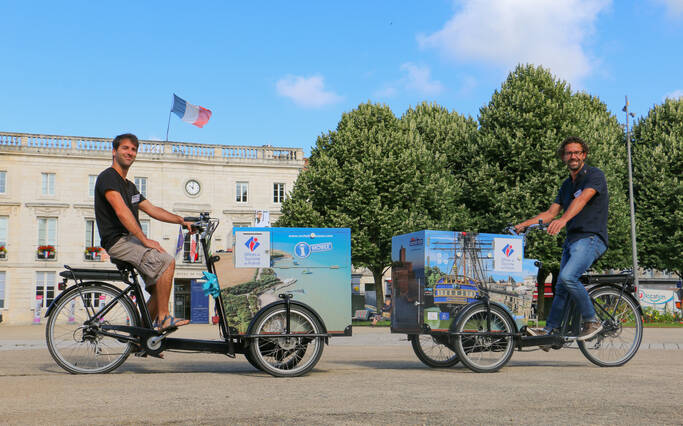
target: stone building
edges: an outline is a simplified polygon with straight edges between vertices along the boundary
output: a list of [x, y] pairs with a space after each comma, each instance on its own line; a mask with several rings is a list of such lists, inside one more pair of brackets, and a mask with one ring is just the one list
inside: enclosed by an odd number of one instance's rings
[[[93, 205], [94, 186], [97, 175], [111, 164], [111, 139], [0, 132], [0, 313], [3, 322], [13, 324], [30, 323], [37, 318], [36, 309], [44, 310], [59, 292], [57, 284], [64, 264], [79, 268], [113, 268], [99, 244]], [[299, 148], [287, 148], [215, 145], [177, 142], [141, 141], [137, 158], [127, 176], [152, 203], [182, 216], [195, 216], [201, 212], [208, 212], [221, 221], [210, 248], [215, 251], [232, 247], [232, 226], [252, 226], [256, 211], [267, 210], [273, 223], [279, 216], [281, 203], [304, 166], [303, 150]], [[191, 259], [189, 239], [178, 258], [170, 312], [188, 319], [197, 300], [192, 300], [193, 280], [200, 278], [205, 267], [202, 258]], [[174, 254], [180, 226], [152, 220], [140, 211], [141, 224], [144, 232]], [[211, 306], [203, 311], [214, 312]], [[203, 316], [208, 321], [212, 314]], [[208, 301], [200, 301], [203, 307]]]

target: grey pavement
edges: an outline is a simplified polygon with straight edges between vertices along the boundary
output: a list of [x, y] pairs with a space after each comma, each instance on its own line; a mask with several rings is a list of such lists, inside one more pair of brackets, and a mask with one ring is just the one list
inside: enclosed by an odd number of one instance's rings
[[[645, 347], [625, 366], [617, 368], [599, 368], [587, 361], [578, 350], [516, 352], [506, 367], [494, 374], [476, 374], [459, 365], [446, 369], [431, 369], [420, 363], [403, 335], [391, 335], [387, 328], [358, 327], [351, 338], [334, 338], [315, 368], [307, 376], [289, 379], [274, 378], [255, 369], [239, 354], [235, 360], [216, 354], [167, 353], [164, 360], [131, 357], [116, 371], [103, 375], [70, 375], [59, 368], [42, 345], [43, 326], [18, 327], [0, 326], [0, 342], [6, 349], [0, 353], [0, 424], [429, 424], [681, 424], [680, 398], [683, 387], [683, 329], [645, 329]], [[183, 337], [211, 338], [218, 335], [215, 326], [190, 325], [180, 329], [175, 335]]]
[[[30, 349], [39, 349], [46, 348], [44, 335], [45, 331], [44, 325], [13, 326], [0, 324], [0, 351]], [[406, 344], [406, 336], [402, 334], [392, 334], [388, 327], [376, 327], [364, 326], [354, 328], [352, 337], [336, 337], [331, 339], [330, 345], [357, 345], [361, 346], [368, 345], [381, 346]], [[683, 350], [683, 328], [645, 328], [640, 350]], [[218, 339], [218, 326], [193, 324], [180, 328], [172, 337], [182, 337], [204, 339]]]

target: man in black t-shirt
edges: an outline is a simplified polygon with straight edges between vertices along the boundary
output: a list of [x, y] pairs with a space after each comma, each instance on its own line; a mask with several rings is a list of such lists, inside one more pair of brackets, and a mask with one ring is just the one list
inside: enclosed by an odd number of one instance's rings
[[[555, 200], [548, 210], [515, 226], [518, 232], [541, 220], [545, 223], [550, 222], [548, 233], [552, 235], [558, 234], [562, 228], [567, 227], [567, 236], [563, 246], [561, 265], [551, 308], [544, 329], [528, 329], [530, 334], [535, 335], [549, 334], [561, 325], [565, 308], [569, 297], [573, 299], [583, 318], [583, 325], [578, 340], [586, 340], [593, 337], [602, 330], [602, 325], [597, 316], [589, 296], [579, 277], [606, 251], [608, 242], [607, 225], [609, 197], [604, 173], [599, 169], [585, 164], [589, 146], [580, 138], [571, 136], [563, 141], [558, 150], [558, 155], [568, 167], [570, 175], [562, 184]], [[561, 211], [565, 211], [560, 218], [555, 219]]]
[[134, 134], [122, 134], [113, 139], [113, 162], [111, 167], [105, 170], [98, 176], [95, 187], [95, 211], [97, 224], [101, 239], [101, 245], [112, 258], [121, 260], [132, 264], [142, 276], [151, 297], [148, 303], [151, 316], [161, 330], [188, 324], [189, 320], [177, 320], [171, 316], [168, 307], [175, 266], [175, 259], [163, 249], [158, 242], [150, 239], [142, 232], [138, 217], [138, 210], [142, 210], [150, 216], [163, 222], [181, 224], [191, 232], [191, 223], [184, 222], [183, 218], [154, 205], [143, 196], [132, 182], [126, 179], [129, 168], [135, 160], [139, 142]]

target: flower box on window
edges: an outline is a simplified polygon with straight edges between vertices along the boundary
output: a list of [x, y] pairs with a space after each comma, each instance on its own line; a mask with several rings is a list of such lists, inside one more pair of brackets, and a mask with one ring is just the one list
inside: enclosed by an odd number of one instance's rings
[[7, 250], [5, 246], [4, 245], [0, 245], [0, 259], [5, 259], [7, 255]]
[[84, 252], [85, 260], [96, 261], [100, 261], [102, 260], [101, 255], [102, 248], [100, 247], [95, 246], [91, 247], [87, 247]]
[[48, 245], [43, 245], [38, 247], [37, 252], [37, 258], [40, 259], [55, 259], [56, 255], [56, 251], [54, 246]]

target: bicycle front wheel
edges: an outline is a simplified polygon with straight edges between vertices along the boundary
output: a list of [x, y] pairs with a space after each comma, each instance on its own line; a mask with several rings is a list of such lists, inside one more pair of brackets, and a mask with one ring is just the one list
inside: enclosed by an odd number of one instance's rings
[[442, 339], [446, 339], [446, 336], [434, 336], [427, 334], [422, 334], [418, 335], [410, 335], [409, 338], [416, 356], [426, 365], [433, 368], [446, 368], [451, 367], [457, 364], [459, 360], [457, 355], [450, 345], [446, 345]]
[[627, 362], [636, 354], [642, 340], [643, 328], [642, 318], [639, 308], [634, 300], [616, 288], [610, 287], [602, 287], [589, 294], [593, 297], [596, 312], [603, 324], [603, 329], [594, 339], [578, 342], [578, 346], [587, 359], [598, 366], [605, 367], [621, 366]]
[[488, 312], [485, 305], [479, 304], [465, 310], [457, 321], [455, 331], [462, 334], [455, 335], [455, 345], [456, 353], [460, 361], [473, 371], [485, 373], [497, 371], [508, 362], [514, 350], [514, 339], [512, 335], [515, 331], [515, 327], [509, 315], [499, 306], [491, 305]]
[[[323, 352], [324, 337], [280, 337], [276, 335], [285, 333], [287, 320], [287, 314], [285, 305], [276, 305], [262, 313], [254, 324], [252, 334], [269, 335], [265, 337], [254, 338], [250, 344], [251, 357], [261, 370], [274, 376], [283, 377], [290, 377], [303, 375], [312, 369], [318, 362]], [[302, 306], [292, 305], [290, 309], [290, 334], [322, 334], [323, 327], [312, 312]]]
[[74, 288], [61, 298], [51, 313], [46, 326], [46, 338], [48, 350], [57, 364], [72, 374], [86, 374], [107, 373], [115, 369], [125, 361], [135, 347], [132, 343], [112, 337], [101, 335], [100, 330], [103, 325], [138, 325], [137, 311], [132, 303], [127, 297], [123, 297], [114, 303], [110, 310], [100, 317], [93, 318], [96, 312], [120, 294], [119, 290], [103, 283], [95, 283], [90, 285]]

